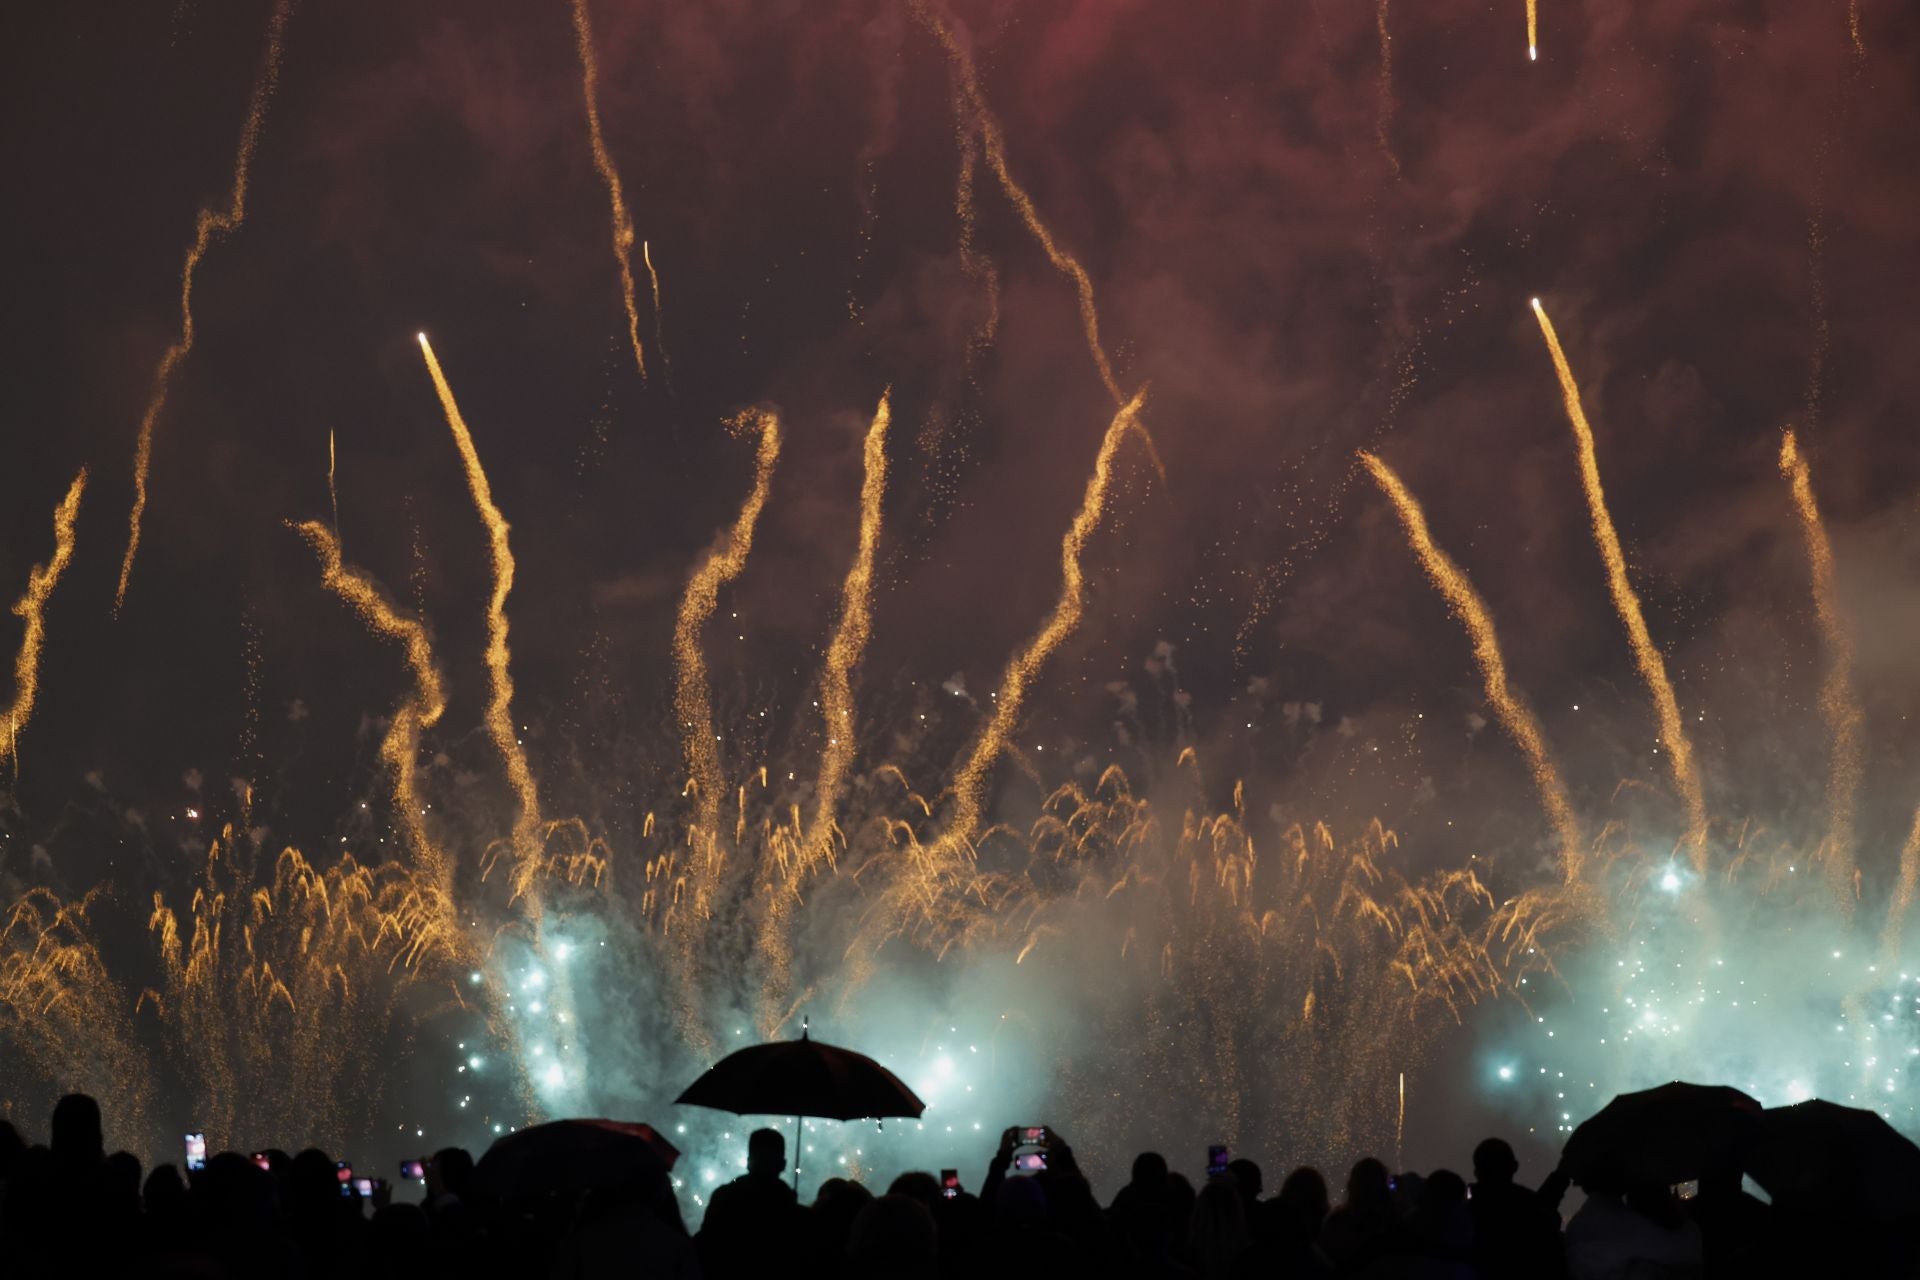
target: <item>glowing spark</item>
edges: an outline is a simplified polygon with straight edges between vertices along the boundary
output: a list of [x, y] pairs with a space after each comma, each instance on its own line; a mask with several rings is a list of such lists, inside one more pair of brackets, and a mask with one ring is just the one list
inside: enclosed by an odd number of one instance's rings
[[1857, 57], [1864, 57], [1866, 53], [1861, 28], [1859, 0], [1849, 0], [1848, 9], [1848, 17], [1850, 37], [1854, 52]]
[[1146, 395], [1144, 387], [1122, 406], [1106, 430], [1079, 509], [1061, 542], [1061, 592], [1045, 624], [1009, 662], [993, 700], [993, 712], [954, 779], [955, 811], [936, 849], [950, 857], [961, 850], [970, 852], [985, 808], [987, 777], [1018, 721], [1028, 693], [1045, 663], [1078, 625], [1085, 608], [1085, 584], [1081, 561], [1087, 541], [1100, 522], [1110, 490], [1113, 464], [1120, 443], [1133, 427]]
[[135, 497], [130, 516], [129, 538], [117, 584], [114, 609], [116, 615], [123, 604], [141, 535], [144, 512], [147, 504], [153, 430], [166, 401], [172, 375], [193, 347], [195, 333], [191, 299], [195, 271], [215, 238], [237, 230], [244, 220], [251, 162], [264, 126], [266, 110], [277, 83], [285, 28], [292, 9], [292, 0], [277, 0], [267, 27], [268, 45], [253, 83], [237, 150], [228, 207], [224, 211], [202, 208], [197, 216], [195, 240], [188, 250], [181, 278], [181, 336], [162, 354], [137, 437], [134, 473]]
[[76, 520], [88, 472], [83, 468], [76, 476], [54, 514], [55, 552], [49, 563], [32, 568], [25, 592], [13, 606], [12, 612], [24, 621], [24, 630], [14, 667], [15, 686], [13, 704], [0, 712], [0, 726], [4, 726], [4, 736], [0, 738], [0, 763], [17, 758], [18, 738], [30, 718], [37, 698], [39, 665], [45, 639], [45, 604], [72, 558], [76, 537]]
[[451, 865], [427, 834], [415, 782], [421, 733], [439, 720], [446, 706], [443, 684], [425, 624], [396, 607], [368, 574], [343, 563], [338, 535], [312, 520], [296, 527], [321, 560], [323, 585], [354, 610], [377, 636], [403, 644], [415, 689], [394, 713], [379, 754], [390, 775], [394, 806], [410, 850], [433, 884], [451, 891]]
[[1810, 470], [1791, 427], [1783, 432], [1779, 466], [1788, 481], [1809, 557], [1815, 606], [1829, 660], [1819, 699], [1832, 739], [1828, 789], [1829, 829], [1823, 852], [1830, 882], [1845, 912], [1851, 913], [1854, 897], [1854, 806], [1862, 772], [1864, 716], [1853, 691], [1851, 637], [1839, 610], [1830, 543], [1811, 487]]
[[494, 503], [489, 482], [453, 394], [424, 332], [417, 336], [429, 372], [457, 446], [475, 506], [488, 530], [493, 583], [487, 613], [488, 644], [485, 655], [491, 689], [485, 715], [489, 735], [498, 751], [520, 806], [511, 837], [515, 860], [511, 899], [526, 898], [531, 913], [537, 922], [541, 907], [534, 891], [542, 854], [541, 839], [542, 815], [536, 784], [515, 730], [512, 715], [513, 683], [510, 671], [509, 625], [505, 607], [516, 574], [507, 521]]
[[329, 430], [329, 451], [328, 484], [333, 516], [333, 528], [337, 538], [339, 533], [339, 508], [336, 481], [336, 463], [335, 432]]
[[664, 344], [664, 323], [660, 279], [651, 259], [649, 242], [642, 240], [643, 261], [649, 275], [655, 323], [656, 348], [664, 374], [671, 390], [671, 361]]
[[1707, 869], [1707, 817], [1702, 786], [1693, 758], [1693, 748], [1685, 730], [1662, 655], [1650, 636], [1639, 599], [1632, 585], [1621, 545], [1606, 502], [1592, 431], [1583, 410], [1579, 390], [1550, 319], [1536, 297], [1531, 304], [1547, 344], [1561, 387], [1565, 409], [1576, 439], [1580, 471], [1594, 536], [1606, 567], [1612, 600], [1625, 626], [1637, 666], [1652, 698], [1671, 774], [1686, 808], [1688, 828], [1685, 838], [1697, 871], [1704, 875]]
[[1393, 505], [1419, 561], [1451, 610], [1467, 629], [1490, 703], [1523, 753], [1559, 842], [1565, 879], [1570, 883], [1578, 878], [1582, 856], [1581, 834], [1566, 790], [1537, 721], [1521, 694], [1511, 687], [1491, 615], [1464, 571], [1433, 541], [1421, 506], [1385, 461], [1365, 451], [1358, 455]]
[[1529, 61], [1537, 61], [1537, 0], [1526, 0], [1526, 11]]
[[[611, 208], [613, 247], [617, 264], [630, 341], [639, 374], [645, 379], [646, 367], [641, 341], [638, 336], [638, 317], [630, 255], [636, 235], [624, 197], [623, 184], [604, 143], [598, 103], [598, 70], [586, 0], [573, 0], [572, 13], [578, 56], [581, 64], [583, 91], [589, 129], [589, 138], [595, 166], [607, 189]], [[655, 283], [656, 311], [658, 304], [657, 277]]]

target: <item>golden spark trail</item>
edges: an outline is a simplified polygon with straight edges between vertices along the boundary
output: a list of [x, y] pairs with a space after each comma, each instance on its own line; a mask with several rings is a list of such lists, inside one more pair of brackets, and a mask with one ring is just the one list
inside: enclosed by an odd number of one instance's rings
[[643, 260], [649, 275], [654, 315], [656, 349], [671, 391], [671, 368], [670, 359], [664, 344], [664, 317], [659, 276], [651, 260], [649, 242], [642, 240]]
[[1829, 832], [1822, 852], [1830, 882], [1845, 912], [1850, 913], [1857, 894], [1854, 854], [1854, 810], [1863, 768], [1864, 714], [1853, 691], [1851, 636], [1839, 611], [1831, 549], [1811, 486], [1810, 470], [1792, 429], [1784, 430], [1779, 465], [1788, 481], [1809, 557], [1815, 606], [1829, 660], [1819, 699], [1832, 739], [1828, 792]]
[[329, 453], [328, 484], [333, 516], [333, 528], [337, 538], [339, 531], [339, 508], [336, 481], [336, 466], [335, 433], [329, 430]]
[[890, 389], [882, 396], [865, 439], [857, 553], [844, 581], [839, 618], [823, 664], [820, 698], [827, 735], [816, 780], [814, 811], [794, 857], [788, 858], [779, 886], [770, 897], [761, 930], [761, 952], [769, 971], [765, 1005], [774, 1010], [786, 1004], [790, 988], [791, 947], [785, 931], [803, 879], [834, 864], [839, 794], [855, 753], [857, 728], [851, 675], [862, 659], [871, 634], [871, 591], [880, 532], [887, 468], [885, 446], [890, 417]]
[[76, 537], [77, 514], [88, 473], [83, 467], [54, 513], [55, 551], [49, 563], [32, 568], [26, 590], [11, 610], [25, 625], [14, 667], [15, 687], [12, 705], [0, 711], [0, 764], [17, 757], [19, 735], [29, 720], [37, 699], [39, 666], [45, 640], [45, 605], [72, 558]]
[[355, 611], [374, 634], [403, 645], [415, 688], [396, 711], [379, 753], [392, 779], [393, 803], [417, 864], [439, 888], [451, 891], [451, 865], [426, 832], [416, 784], [416, 767], [422, 732], [438, 722], [446, 707], [444, 688], [425, 623], [401, 611], [364, 571], [343, 564], [338, 534], [311, 520], [295, 527], [320, 558], [323, 585]]
[[1542, 730], [1522, 695], [1510, 685], [1492, 617], [1465, 572], [1433, 541], [1421, 506], [1392, 469], [1376, 455], [1363, 451], [1358, 455], [1396, 511], [1415, 554], [1452, 613], [1466, 626], [1490, 703], [1524, 755], [1561, 848], [1565, 879], [1570, 883], [1579, 877], [1583, 852], [1579, 829], [1564, 783], [1551, 758]]
[[1526, 12], [1528, 36], [1529, 61], [1537, 61], [1537, 0], [1526, 0]]
[[485, 718], [489, 734], [500, 756], [520, 806], [510, 842], [515, 859], [510, 898], [525, 898], [537, 924], [541, 908], [535, 889], [542, 858], [542, 817], [537, 788], [512, 720], [513, 683], [510, 670], [509, 625], [505, 607], [515, 576], [515, 562], [510, 548], [508, 523], [493, 501], [489, 481], [453, 394], [424, 332], [417, 336], [429, 372], [461, 456], [469, 488], [478, 511], [488, 530], [493, 583], [487, 614], [488, 644], [485, 656], [490, 678], [490, 693]]
[[[1129, 403], [1118, 382], [1100, 336], [1099, 321], [1091, 278], [1077, 258], [1058, 244], [1026, 189], [1014, 177], [1007, 161], [1003, 128], [985, 100], [971, 55], [948, 24], [923, 0], [915, 0], [915, 10], [943, 44], [953, 63], [968, 114], [983, 145], [987, 159], [1004, 192], [1054, 267], [1069, 277], [1075, 286], [1087, 346], [1103, 383], [1118, 407]], [[1156, 469], [1164, 471], [1151, 437], [1136, 415], [1122, 414], [1151, 453]], [[970, 223], [970, 212], [962, 210], [963, 223]]]
[[1401, 173], [1401, 166], [1392, 146], [1392, 131], [1395, 103], [1393, 92], [1391, 34], [1389, 23], [1389, 0], [1377, 0], [1375, 17], [1379, 52], [1379, 69], [1377, 78], [1376, 135], [1379, 146], [1393, 173], [1397, 176]]
[[[612, 241], [618, 268], [623, 302], [628, 321], [628, 333], [638, 372], [644, 380], [646, 373], [645, 357], [638, 334], [638, 317], [630, 255], [636, 235], [625, 200], [622, 181], [605, 146], [598, 104], [598, 70], [586, 0], [573, 0], [572, 14], [577, 50], [582, 70], [582, 81], [591, 148], [596, 168], [608, 191], [612, 217]], [[657, 277], [655, 283], [656, 315], [658, 304]]]
[[277, 0], [269, 20], [267, 48], [253, 84], [237, 150], [228, 207], [222, 211], [204, 208], [199, 211], [194, 242], [188, 250], [181, 278], [181, 337], [162, 354], [137, 437], [134, 473], [135, 495], [130, 517], [129, 538], [116, 589], [114, 613], [122, 607], [140, 540], [146, 506], [154, 427], [165, 404], [173, 373], [193, 348], [195, 332], [191, 303], [194, 273], [216, 237], [238, 230], [244, 220], [251, 162], [264, 126], [266, 110], [277, 83], [286, 25], [291, 13], [292, 0]]
[[1061, 592], [1045, 624], [1009, 662], [994, 700], [992, 713], [954, 781], [955, 809], [945, 831], [933, 848], [935, 855], [949, 861], [956, 855], [969, 856], [984, 813], [989, 774], [1017, 724], [1028, 693], [1046, 662], [1079, 624], [1085, 607], [1085, 583], [1081, 560], [1088, 540], [1100, 522], [1110, 491], [1113, 465], [1120, 443], [1136, 425], [1135, 420], [1146, 398], [1144, 387], [1122, 406], [1106, 430], [1079, 508], [1061, 543]]
[[1638, 597], [1631, 582], [1621, 545], [1606, 502], [1593, 433], [1584, 412], [1578, 387], [1550, 320], [1537, 297], [1531, 304], [1548, 347], [1563, 394], [1564, 407], [1576, 439], [1580, 471], [1594, 536], [1604, 561], [1614, 605], [1625, 626], [1637, 666], [1651, 696], [1674, 783], [1686, 809], [1688, 827], [1684, 839], [1697, 873], [1706, 874], [1708, 858], [1707, 835], [1708, 822], [1703, 789], [1663, 656], [1651, 638]]
[[801, 875], [831, 860], [839, 791], [854, 754], [856, 726], [851, 677], [863, 656], [871, 634], [871, 590], [880, 531], [887, 467], [885, 444], [890, 422], [890, 391], [882, 395], [864, 443], [864, 478], [861, 492], [858, 550], [844, 582], [839, 623], [827, 650], [822, 679], [822, 706], [828, 734], [827, 748], [823, 751], [816, 788], [815, 809], [802, 849]]
[[1898, 961], [1903, 928], [1915, 897], [1916, 887], [1920, 887], [1920, 809], [1917, 809], [1908, 835], [1900, 853], [1898, 879], [1889, 905], [1882, 938], [1882, 963], [1890, 965]]
[[721, 870], [720, 817], [725, 781], [716, 741], [711, 692], [701, 640], [702, 629], [717, 607], [719, 590], [741, 574], [749, 556], [756, 524], [767, 500], [782, 441], [780, 419], [769, 411], [750, 411], [730, 424], [738, 431], [754, 427], [760, 432], [754, 485], [727, 534], [692, 574], [679, 606], [673, 642], [677, 676], [675, 706], [681, 725], [686, 763], [697, 795], [696, 808], [693, 911], [696, 919], [704, 919], [711, 912], [712, 894]]

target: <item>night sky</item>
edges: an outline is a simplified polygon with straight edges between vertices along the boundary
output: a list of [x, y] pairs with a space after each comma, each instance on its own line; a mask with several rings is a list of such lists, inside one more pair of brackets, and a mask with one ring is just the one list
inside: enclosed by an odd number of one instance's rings
[[[0, 247], [0, 592], [11, 597], [52, 550], [50, 513], [77, 469], [90, 469], [74, 563], [52, 597], [39, 703], [0, 792], [0, 887], [180, 894], [245, 778], [272, 840], [315, 850], [378, 837], [350, 816], [375, 787], [372, 728], [405, 689], [399, 657], [326, 592], [292, 521], [329, 520], [328, 434], [333, 432], [344, 552], [430, 621], [453, 699], [439, 734], [483, 826], [512, 818], [479, 733], [488, 549], [413, 335], [431, 335], [513, 532], [516, 704], [551, 813], [580, 813], [617, 848], [680, 769], [669, 724], [673, 611], [689, 571], [751, 484], [753, 443], [722, 424], [750, 406], [777, 408], [791, 434], [750, 564], [707, 635], [721, 705], [766, 710], [734, 768], [811, 743], [810, 690], [856, 533], [862, 432], [889, 386], [895, 422], [872, 647], [859, 677], [870, 769], [890, 757], [889, 732], [951, 678], [979, 694], [1054, 601], [1064, 532], [1114, 406], [1088, 353], [1073, 295], [984, 168], [976, 175], [974, 245], [996, 272], [998, 307], [962, 257], [955, 108], [945, 51], [907, 3], [594, 0], [605, 139], [663, 290], [659, 344], [637, 244], [645, 382], [634, 368], [566, 3], [308, 0], [293, 11], [239, 229], [214, 241], [195, 279], [196, 337], [156, 426], [143, 541], [123, 610], [112, 609], [133, 491], [133, 443], [163, 350], [179, 336], [179, 273], [198, 209], [222, 207], [271, 5], [121, 2], [18, 10], [0, 47]], [[1241, 779], [1295, 818], [1387, 822], [1414, 869], [1484, 858], [1501, 893], [1531, 884], [1551, 850], [1522, 765], [1487, 714], [1468, 648], [1353, 455], [1376, 449], [1426, 504], [1436, 538], [1474, 575], [1585, 815], [1672, 826], [1653, 726], [1593, 545], [1557, 384], [1527, 300], [1548, 307], [1584, 392], [1616, 521], [1699, 748], [1715, 815], [1818, 840], [1826, 754], [1807, 560], [1776, 459], [1783, 426], [1799, 428], [1831, 532], [1871, 748], [1859, 815], [1866, 898], [1879, 900], [1920, 790], [1912, 639], [1920, 620], [1920, 361], [1920, 17], [1893, 0], [1839, 0], [1540, 0], [1540, 60], [1527, 61], [1522, 0], [952, 3], [1016, 173], [1060, 243], [1086, 266], [1120, 384], [1142, 386], [1164, 477], [1138, 444], [1122, 450], [1118, 494], [1090, 547], [1087, 619], [1049, 667], [1018, 739], [1035, 766], [1198, 747], [1215, 804]], [[1142, 694], [1147, 747], [1115, 741], [1117, 682]], [[1032, 807], [1033, 786], [1005, 768], [1003, 804]], [[946, 754], [916, 763], [921, 789], [937, 791]]]

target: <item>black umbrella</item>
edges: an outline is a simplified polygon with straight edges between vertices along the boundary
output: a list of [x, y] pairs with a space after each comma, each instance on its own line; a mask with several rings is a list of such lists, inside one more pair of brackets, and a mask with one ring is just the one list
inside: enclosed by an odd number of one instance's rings
[[619, 1186], [641, 1178], [667, 1175], [680, 1152], [650, 1126], [603, 1119], [566, 1119], [535, 1125], [498, 1138], [478, 1161], [474, 1174], [481, 1188], [504, 1200], [554, 1192], [573, 1193], [596, 1188]]
[[1707, 1172], [1740, 1168], [1757, 1135], [1761, 1106], [1756, 1100], [1731, 1087], [1675, 1082], [1642, 1091], [1619, 1095], [1574, 1130], [1563, 1147], [1562, 1164], [1573, 1181], [1589, 1190], [1619, 1191], [1636, 1184], [1671, 1185], [1699, 1178]]
[[1878, 1113], [1815, 1099], [1762, 1112], [1758, 1138], [1745, 1167], [1748, 1174], [1781, 1206], [1819, 1209], [1837, 1204], [1867, 1208], [1873, 1217], [1884, 1222], [1911, 1220], [1920, 1214], [1920, 1148], [1891, 1127]]
[[771, 1042], [741, 1049], [721, 1060], [690, 1085], [675, 1101], [745, 1115], [790, 1115], [796, 1117], [794, 1176], [798, 1182], [798, 1117], [810, 1117], [842, 1120], [921, 1116], [926, 1105], [888, 1069], [859, 1052], [811, 1040], [805, 1029], [800, 1040]]

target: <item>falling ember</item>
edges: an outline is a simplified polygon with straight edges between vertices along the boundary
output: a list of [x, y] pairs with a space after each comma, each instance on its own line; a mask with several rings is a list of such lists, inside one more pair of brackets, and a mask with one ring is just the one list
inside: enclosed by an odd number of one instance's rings
[[88, 472], [82, 468], [54, 513], [55, 551], [48, 563], [32, 568], [25, 593], [13, 605], [12, 612], [24, 621], [24, 631], [14, 667], [14, 692], [12, 705], [0, 711], [0, 764], [12, 759], [17, 767], [19, 734], [29, 721], [37, 698], [39, 665], [45, 639], [45, 604], [72, 558], [76, 536], [76, 519]]
[[514, 900], [524, 899], [536, 923], [541, 913], [535, 884], [542, 862], [542, 815], [536, 784], [513, 724], [512, 707], [514, 688], [510, 670], [509, 625], [505, 607], [516, 572], [509, 540], [509, 525], [493, 500], [489, 481], [452, 392], [424, 332], [417, 339], [460, 455], [474, 503], [488, 531], [493, 582], [487, 612], [488, 643], [485, 656], [491, 689], [485, 715], [488, 732], [501, 758], [519, 805], [511, 839], [514, 865], [510, 894]]
[[1830, 883], [1843, 911], [1850, 913], [1857, 894], [1854, 854], [1854, 811], [1863, 769], [1862, 753], [1865, 718], [1852, 686], [1853, 643], [1839, 610], [1831, 549], [1811, 486], [1810, 468], [1791, 427], [1783, 432], [1779, 465], [1791, 488], [1792, 499], [1800, 522], [1809, 560], [1816, 613], [1828, 654], [1828, 670], [1821, 687], [1820, 704], [1831, 735], [1831, 758], [1828, 787], [1829, 827], [1822, 853]]
[[1146, 391], [1143, 387], [1116, 413], [1104, 435], [1079, 508], [1061, 543], [1061, 590], [1055, 606], [1040, 630], [1010, 659], [993, 700], [993, 711], [952, 783], [956, 808], [934, 850], [945, 857], [970, 856], [985, 809], [987, 784], [992, 766], [1003, 752], [1025, 706], [1026, 699], [1043, 666], [1078, 625], [1085, 608], [1085, 585], [1081, 559], [1088, 540], [1099, 524], [1106, 505], [1117, 451], [1144, 403]]
[[1631, 582], [1621, 544], [1608, 507], [1599, 470], [1594, 436], [1584, 412], [1579, 390], [1556, 333], [1538, 298], [1531, 304], [1548, 347], [1562, 391], [1565, 410], [1575, 435], [1581, 476], [1594, 536], [1604, 562], [1613, 603], [1626, 629], [1637, 666], [1651, 696], [1671, 774], [1685, 806], [1688, 826], [1684, 841], [1698, 873], [1707, 871], [1707, 817], [1703, 789], [1695, 764], [1692, 744], [1685, 730], [1663, 656], [1651, 638], [1639, 598]]
[[1530, 61], [1537, 61], [1537, 0], [1526, 0], [1526, 10], [1528, 37], [1529, 57]]
[[137, 439], [134, 470], [135, 496], [130, 516], [129, 537], [116, 589], [114, 613], [123, 605], [140, 539], [146, 505], [154, 426], [165, 404], [173, 372], [193, 348], [195, 332], [191, 300], [195, 271], [215, 238], [236, 231], [244, 221], [251, 163], [264, 125], [266, 110], [278, 81], [285, 27], [292, 11], [292, 0], [277, 0], [269, 20], [267, 48], [253, 83], [237, 150], [228, 207], [223, 211], [202, 208], [198, 214], [195, 239], [188, 251], [181, 275], [181, 335], [166, 351], [158, 366]]
[[[622, 181], [605, 145], [598, 103], [599, 75], [586, 0], [573, 0], [572, 15], [576, 38], [576, 47], [582, 70], [582, 82], [590, 142], [595, 167], [607, 189], [611, 208], [613, 245], [628, 324], [628, 336], [640, 377], [646, 377], [645, 357], [638, 333], [638, 317], [630, 258], [636, 234], [624, 196]], [[658, 277], [654, 281], [656, 320], [658, 313]]]
[[1464, 571], [1433, 541], [1422, 508], [1392, 469], [1377, 456], [1363, 451], [1358, 456], [1394, 507], [1414, 551], [1435, 587], [1468, 631], [1489, 701], [1524, 755], [1559, 843], [1565, 879], [1570, 883], [1578, 879], [1582, 860], [1582, 845], [1578, 825], [1563, 781], [1551, 757], [1538, 721], [1520, 693], [1511, 687], [1491, 615]]

